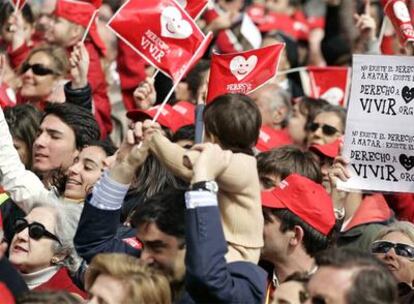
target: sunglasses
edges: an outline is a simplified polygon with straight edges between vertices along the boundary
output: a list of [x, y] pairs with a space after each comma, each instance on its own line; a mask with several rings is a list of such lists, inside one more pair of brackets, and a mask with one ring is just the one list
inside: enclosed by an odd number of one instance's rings
[[339, 132], [339, 130], [332, 126], [325, 124], [321, 124], [313, 122], [308, 125], [308, 130], [312, 132], [316, 132], [319, 128], [323, 128], [322, 129], [323, 134], [327, 136], [331, 136]]
[[62, 244], [60, 240], [59, 240], [57, 236], [46, 230], [46, 228], [42, 224], [37, 222], [33, 222], [29, 224], [27, 220], [24, 218], [18, 218], [15, 220], [14, 227], [15, 233], [19, 233], [28, 227], [29, 231], [29, 235], [31, 239], [37, 240], [42, 239], [40, 238], [45, 237], [53, 240], [58, 242], [61, 246]]
[[22, 74], [26, 72], [30, 69], [32, 70], [33, 74], [40, 76], [43, 76], [52, 74], [56, 74], [57, 73], [53, 70], [44, 66], [41, 64], [29, 64], [28, 62], [24, 62], [21, 68], [21, 72]]
[[406, 244], [398, 243], [394, 243], [387, 241], [376, 241], [371, 244], [371, 252], [374, 253], [381, 253], [385, 254], [386, 253], [393, 248], [394, 248], [395, 252], [398, 256], [401, 256], [410, 259], [414, 259], [414, 247]]

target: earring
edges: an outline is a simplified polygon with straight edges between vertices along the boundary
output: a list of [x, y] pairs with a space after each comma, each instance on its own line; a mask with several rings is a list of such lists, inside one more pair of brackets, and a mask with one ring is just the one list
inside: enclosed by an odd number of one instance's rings
[[59, 262], [59, 258], [55, 256], [53, 258], [52, 256], [51, 263], [53, 265], [57, 265]]

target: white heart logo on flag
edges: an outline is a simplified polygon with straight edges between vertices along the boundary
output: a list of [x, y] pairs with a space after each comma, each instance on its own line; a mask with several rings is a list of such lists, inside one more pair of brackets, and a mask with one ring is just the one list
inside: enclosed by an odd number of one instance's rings
[[344, 98], [344, 92], [341, 88], [337, 87], [333, 87], [329, 89], [320, 96], [321, 99], [324, 99], [333, 105], [339, 105], [341, 100]]
[[177, 1], [180, 5], [181, 7], [185, 8], [187, 5], [187, 1], [185, 0], [177, 0]]
[[257, 63], [258, 59], [256, 55], [252, 55], [246, 60], [242, 55], [241, 57], [240, 55], [233, 58], [230, 63], [230, 70], [231, 72], [237, 79], [239, 81], [243, 79], [251, 73], [255, 67]]
[[398, 1], [394, 3], [393, 8], [395, 16], [401, 21], [404, 22], [410, 22], [411, 18], [410, 19], [410, 14], [405, 3], [402, 1]]
[[161, 15], [161, 36], [169, 38], [182, 39], [186, 39], [191, 35], [193, 31], [191, 26], [189, 22], [183, 19], [180, 11], [175, 7], [170, 6], [164, 9]]

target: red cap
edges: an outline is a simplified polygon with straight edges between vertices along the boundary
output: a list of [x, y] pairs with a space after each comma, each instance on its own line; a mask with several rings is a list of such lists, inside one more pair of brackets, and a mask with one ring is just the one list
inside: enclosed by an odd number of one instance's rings
[[279, 186], [274, 188], [270, 191], [262, 191], [262, 206], [275, 209], [288, 209], [305, 222], [324, 235], [328, 235], [334, 226], [335, 224], [335, 217], [333, 207], [333, 203], [329, 195], [323, 187], [322, 185], [318, 184], [307, 178], [297, 174], [291, 174], [286, 179], [281, 182]]
[[287, 133], [283, 131], [277, 130], [274, 129], [268, 126], [262, 126], [260, 130], [258, 140], [256, 146], [257, 149], [261, 152], [269, 151], [269, 150], [285, 145], [291, 144], [293, 142], [292, 141]]
[[334, 158], [338, 156], [340, 151], [340, 144], [342, 143], [342, 139], [340, 138], [329, 144], [320, 145], [316, 144], [310, 146], [309, 149], [310, 150], [317, 153], [318, 154], [322, 154], [322, 155], [333, 159]]
[[173, 109], [181, 115], [182, 115], [185, 120], [182, 125], [187, 125], [196, 123], [195, 122], [195, 105], [187, 101], [180, 101], [173, 106]]
[[[171, 105], [165, 104], [157, 120], [159, 124], [170, 129], [174, 132], [180, 128], [183, 119], [181, 115], [173, 109]], [[127, 113], [127, 117], [134, 121], [142, 121], [146, 119], [153, 119], [155, 116], [160, 106], [161, 105], [159, 105], [152, 107], [147, 110], [142, 110], [138, 109], [129, 111]]]
[[[86, 28], [94, 14], [96, 7], [90, 3], [81, 1], [71, 0], [57, 0], [56, 8], [54, 14], [58, 17], [63, 18], [71, 22], [82, 26]], [[97, 28], [96, 21], [94, 21], [91, 26], [88, 34], [89, 34], [94, 44], [98, 48], [102, 55], [105, 55], [106, 51], [105, 45], [101, 39]]]

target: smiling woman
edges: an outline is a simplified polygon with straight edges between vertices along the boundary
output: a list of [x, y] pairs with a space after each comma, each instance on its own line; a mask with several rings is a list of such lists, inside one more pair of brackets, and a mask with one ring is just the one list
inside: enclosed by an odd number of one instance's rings
[[61, 85], [61, 81], [66, 77], [69, 71], [69, 63], [66, 51], [62, 48], [54, 46], [42, 46], [32, 50], [27, 58], [20, 67], [20, 77], [22, 82], [22, 86], [20, 90], [20, 95], [24, 102], [44, 102], [46, 101], [55, 102], [58, 100], [51, 100], [56, 98], [56, 92]]

